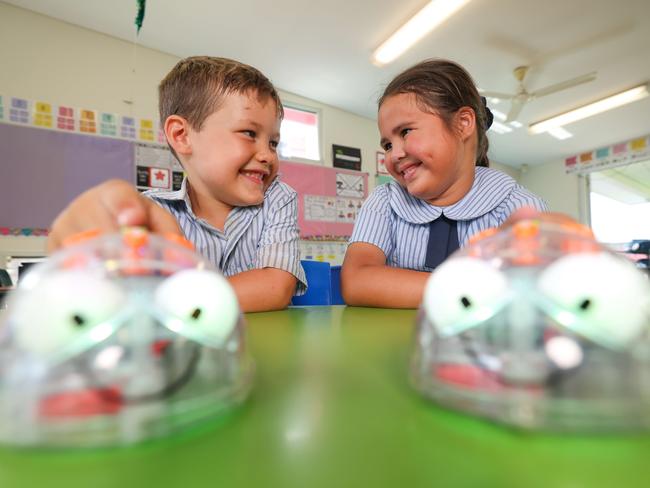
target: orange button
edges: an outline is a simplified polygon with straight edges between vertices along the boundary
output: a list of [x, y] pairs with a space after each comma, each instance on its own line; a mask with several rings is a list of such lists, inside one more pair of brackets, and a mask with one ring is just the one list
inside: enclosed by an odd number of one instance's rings
[[519, 222], [518, 222], [513, 225], [513, 231], [515, 238], [520, 239], [528, 239], [536, 237], [539, 233], [539, 222], [531, 220], [524, 220]]
[[129, 227], [122, 230], [124, 244], [132, 249], [138, 249], [144, 246], [148, 243], [149, 234], [145, 228], [139, 227]]

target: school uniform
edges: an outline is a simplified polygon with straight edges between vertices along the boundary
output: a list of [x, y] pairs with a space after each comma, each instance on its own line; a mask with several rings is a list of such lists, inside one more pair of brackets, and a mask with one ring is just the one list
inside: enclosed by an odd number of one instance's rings
[[301, 263], [298, 243], [299, 235], [297, 224], [297, 193], [289, 186], [281, 182], [277, 176], [265, 192], [264, 201], [261, 205], [232, 208], [226, 220], [223, 231], [217, 229], [207, 222], [194, 214], [187, 190], [187, 179], [184, 179], [180, 189], [176, 191], [151, 190], [143, 193], [175, 217], [185, 237], [195, 245], [196, 250], [210, 261], [227, 277], [252, 269], [259, 269], [267, 267], [282, 269], [292, 274], [298, 279], [297, 294], [301, 295], [306, 291], [307, 281]]
[[516, 209], [527, 206], [541, 211], [548, 211], [547, 203], [517, 183], [514, 179], [502, 172], [484, 167], [476, 167], [474, 183], [468, 193], [459, 201], [447, 207], [437, 207], [409, 194], [407, 190], [394, 181], [378, 186], [364, 204], [356, 220], [353, 232], [349, 242], [366, 242], [379, 247], [385, 254], [389, 266], [422, 271], [432, 271], [432, 267], [426, 265], [428, 244], [430, 231], [430, 224], [442, 215], [455, 222], [457, 233], [458, 243], [462, 248], [472, 235], [489, 228], [501, 226]]

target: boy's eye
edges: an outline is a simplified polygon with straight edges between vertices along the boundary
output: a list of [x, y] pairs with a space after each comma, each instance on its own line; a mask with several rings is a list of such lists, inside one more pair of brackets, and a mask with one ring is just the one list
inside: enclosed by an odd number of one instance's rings
[[256, 132], [252, 130], [246, 130], [242, 131], [244, 134], [252, 138], [255, 138], [256, 136]]
[[273, 150], [276, 150], [279, 145], [279, 141], [273, 140], [271, 142], [270, 140], [270, 145]]
[[403, 137], [407, 135], [412, 129], [408, 128], [405, 128], [400, 131], [400, 136]]
[[389, 151], [392, 147], [392, 144], [390, 143], [386, 143], [382, 146], [385, 152]]
[[170, 318], [166, 325], [170, 329], [197, 341], [218, 347], [226, 340], [236, 325], [239, 315], [239, 309], [237, 299], [234, 292], [225, 278], [214, 272], [203, 270], [189, 269], [177, 273], [166, 279], [157, 289], [155, 295], [155, 304]]

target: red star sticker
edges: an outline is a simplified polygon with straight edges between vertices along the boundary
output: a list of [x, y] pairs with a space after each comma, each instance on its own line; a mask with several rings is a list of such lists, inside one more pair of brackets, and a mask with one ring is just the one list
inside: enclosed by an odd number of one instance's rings
[[156, 180], [164, 180], [165, 178], [165, 174], [164, 172], [159, 170], [159, 171], [155, 173], [155, 176]]

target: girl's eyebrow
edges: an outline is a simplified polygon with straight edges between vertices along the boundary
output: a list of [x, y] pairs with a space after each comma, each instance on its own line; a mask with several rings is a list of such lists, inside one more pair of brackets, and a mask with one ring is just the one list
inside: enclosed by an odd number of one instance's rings
[[[413, 122], [409, 121], [405, 122], [403, 122], [394, 127], [390, 132], [392, 134], [399, 134], [400, 131], [405, 127], [407, 127], [413, 125]], [[381, 138], [380, 142], [380, 146], [383, 146], [384, 143], [388, 142], [386, 138]]]

